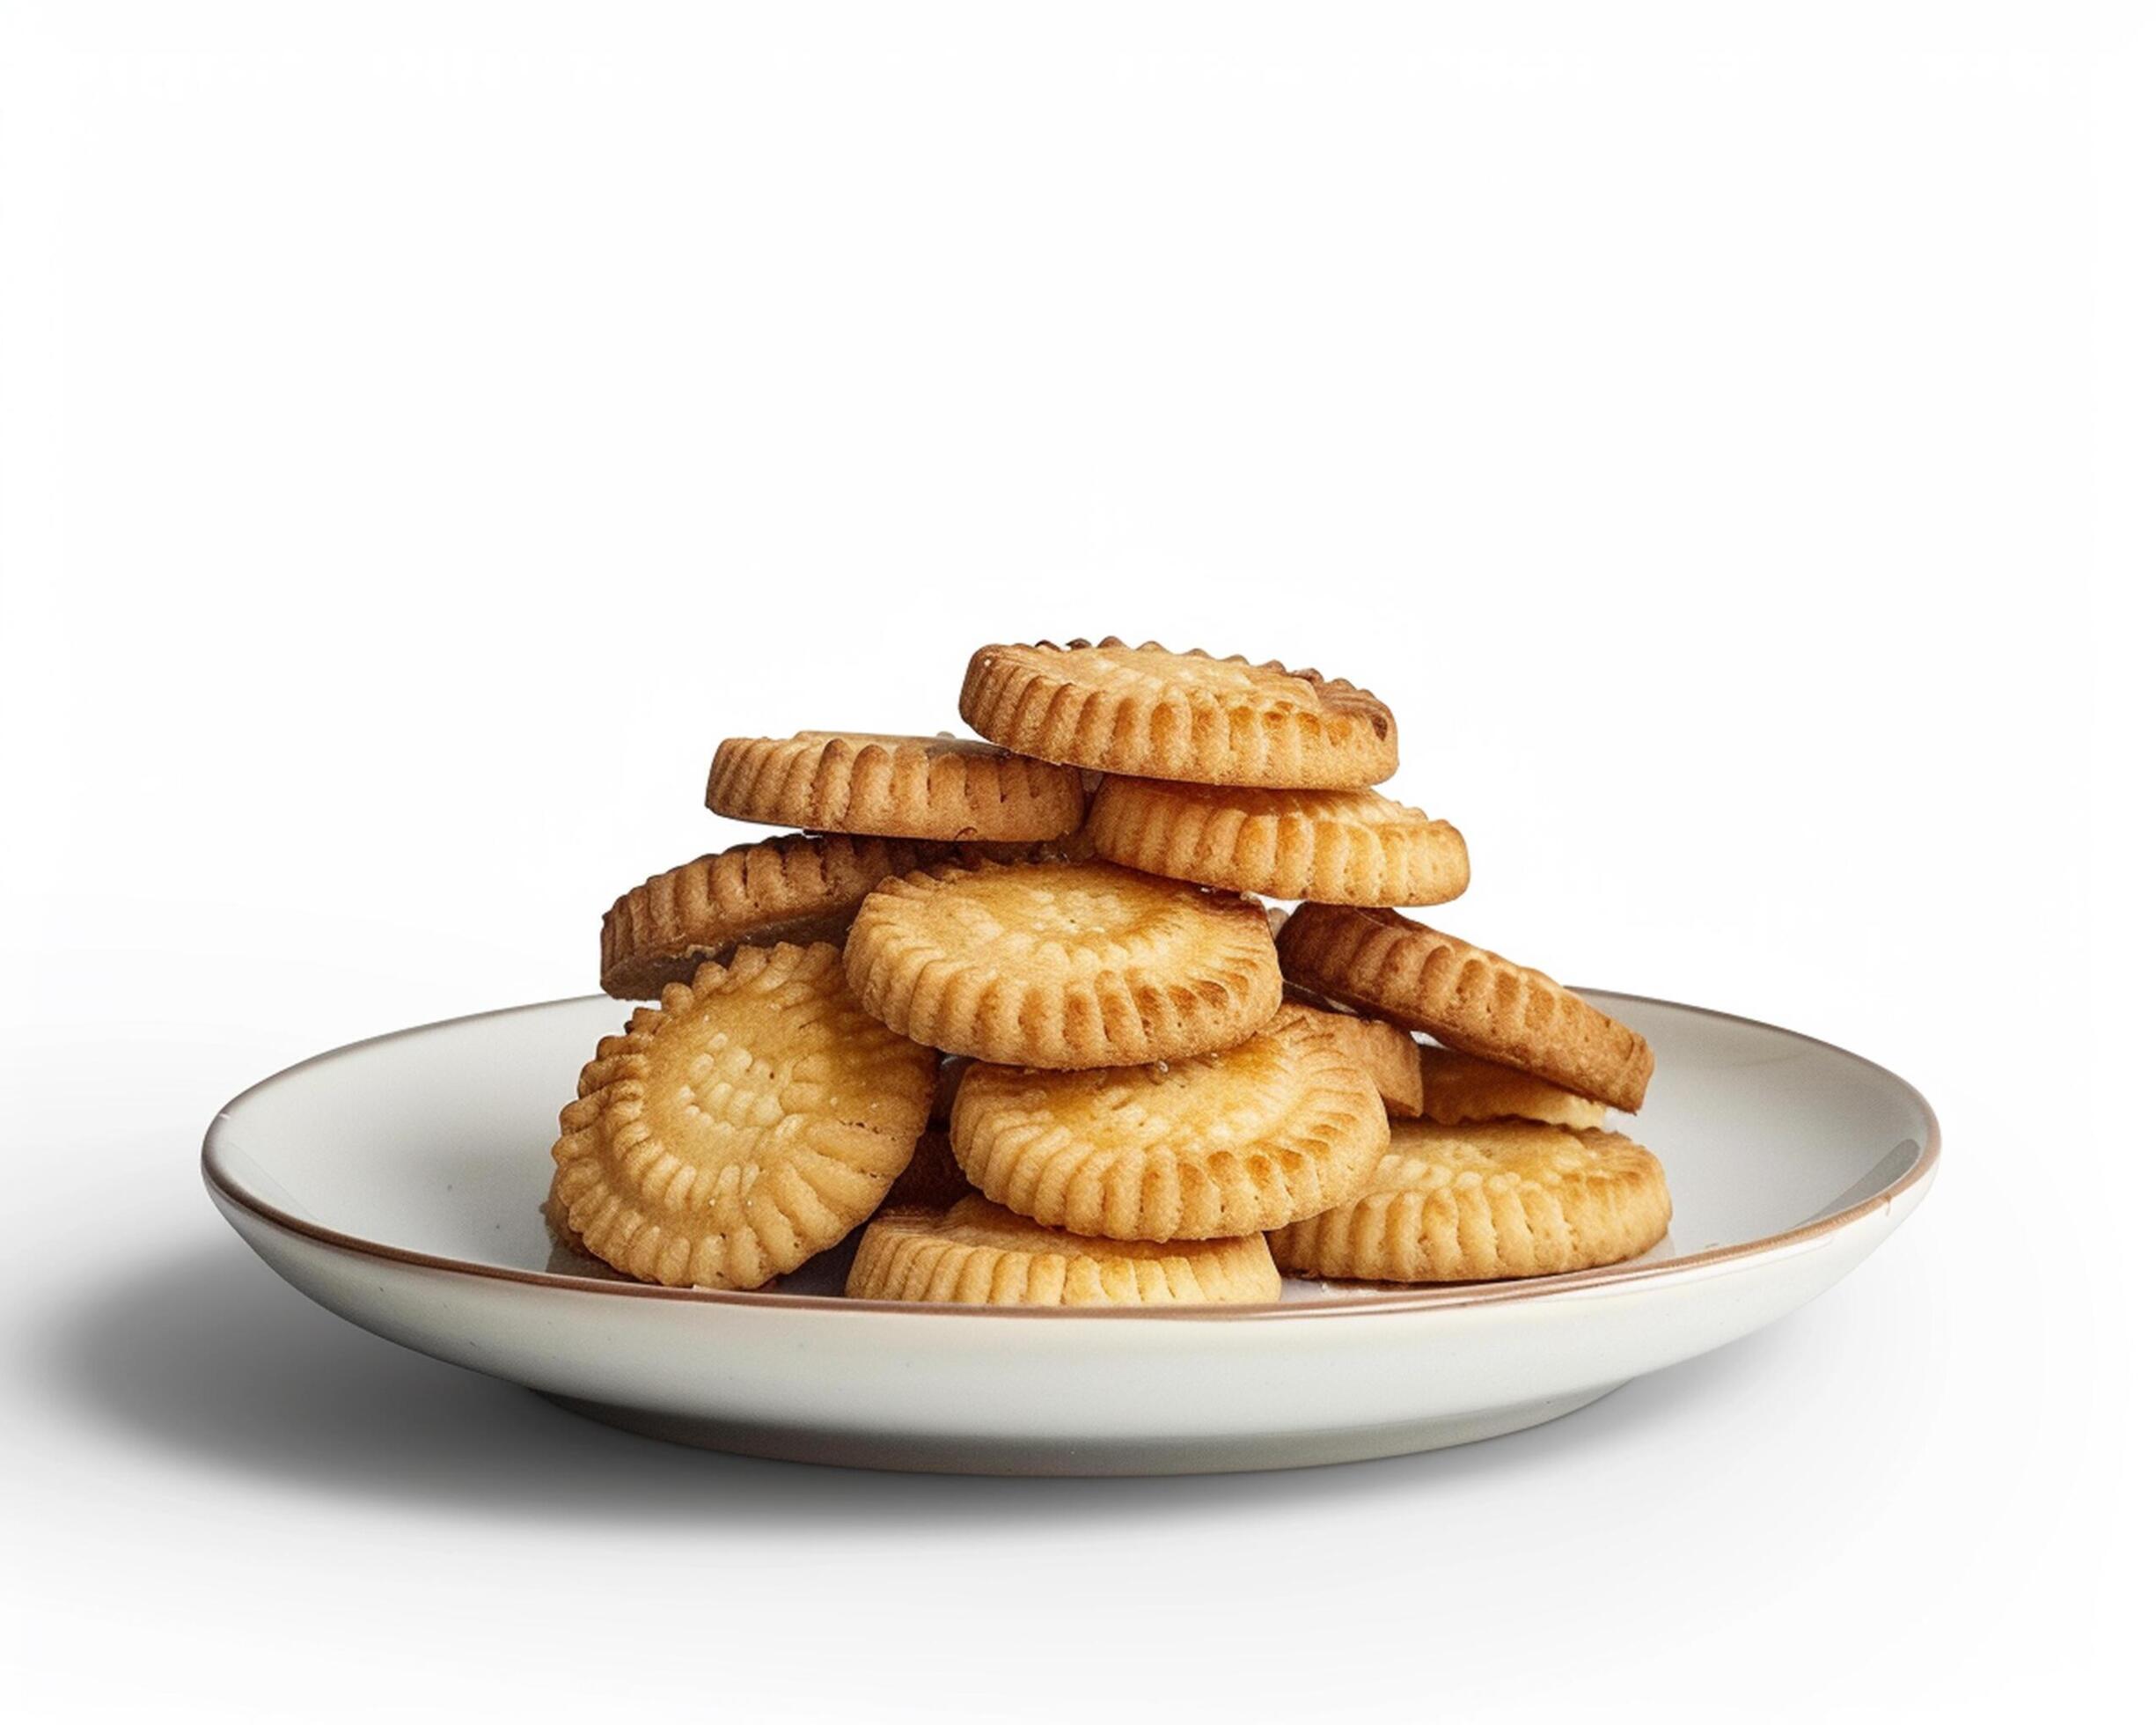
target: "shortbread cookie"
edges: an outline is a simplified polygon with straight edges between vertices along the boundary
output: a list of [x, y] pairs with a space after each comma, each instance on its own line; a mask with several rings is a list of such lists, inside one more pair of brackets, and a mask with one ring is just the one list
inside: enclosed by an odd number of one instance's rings
[[962, 1081], [950, 1127], [953, 1153], [968, 1178], [987, 1196], [1015, 1213], [1085, 1236], [1126, 1240], [1210, 1239], [1251, 1234], [1333, 1208], [1362, 1189], [1387, 1142], [1386, 1115], [1371, 1077], [1315, 1012], [1287, 1008], [1258, 1034], [1225, 1051], [1168, 1062], [1083, 1071], [1048, 1071], [976, 1063]]
[[1313, 672], [1167, 650], [1153, 642], [1133, 648], [1111, 637], [1096, 646], [1087, 643], [985, 646], [973, 656], [960, 695], [960, 713], [981, 735], [1026, 755], [1109, 773], [1194, 782], [1297, 788], [1359, 788], [1381, 782], [1397, 768], [1397, 733], [1390, 709], [1367, 691]]
[[1643, 1252], [1666, 1233], [1672, 1209], [1661, 1165], [1650, 1152], [1624, 1136], [1593, 1129], [1573, 1131], [1517, 1119], [1455, 1128], [1422, 1121], [1396, 1123], [1391, 1143], [1367, 1191], [1348, 1204], [1279, 1230], [1269, 1237], [1281, 1268], [1307, 1275], [1400, 1281], [1455, 1281], [1551, 1274], [1620, 1261]]
[[996, 1305], [1082, 1306], [1191, 1303], [1272, 1303], [1280, 1298], [1280, 1279], [1262, 1237], [1159, 1244], [1089, 1239], [1031, 1222], [974, 1195], [943, 1212], [928, 1209], [892, 1210], [876, 1218], [865, 1231], [847, 1283], [847, 1294], [856, 1298]]
[[916, 1144], [914, 1154], [885, 1195], [879, 1211], [928, 1208], [940, 1212], [975, 1192], [955, 1160], [946, 1132], [932, 1129], [924, 1133]]
[[1073, 770], [967, 739], [804, 731], [788, 738], [730, 738], [721, 743], [712, 761], [706, 801], [714, 812], [736, 818], [828, 832], [950, 840], [1032, 841], [1059, 838], [1080, 827], [1086, 804], [1080, 775]]
[[836, 947], [782, 945], [741, 950], [728, 965], [705, 965], [689, 985], [669, 984], [658, 1009], [638, 1008], [621, 1036], [605, 1038], [580, 1078], [578, 1098], [561, 1112], [554, 1202], [563, 1222], [589, 1252], [627, 1274], [668, 1285], [754, 1288], [832, 1244], [869, 1216], [912, 1156], [928, 1116], [935, 1065], [934, 1052], [897, 1037], [861, 1010], [847, 994]]
[[1182, 1058], [1233, 1046], [1257, 1031], [1280, 1006], [1280, 976], [1264, 911], [1255, 903], [1096, 862], [932, 870], [884, 883], [863, 902], [846, 944], [846, 973], [862, 1004], [892, 1029], [919, 1043], [1004, 1064], [1071, 1069]]
[[656, 875], [619, 899], [601, 921], [600, 981], [605, 992], [623, 999], [656, 999], [666, 983], [688, 981], [702, 962], [724, 961], [738, 946], [840, 941], [862, 899], [884, 879], [957, 857], [959, 848], [950, 844], [799, 834], [738, 846]]
[[1573, 1130], [1602, 1127], [1607, 1118], [1606, 1105], [1528, 1074], [1448, 1048], [1419, 1044], [1423, 1094], [1420, 1115], [1441, 1126], [1455, 1126], [1507, 1119], [1533, 1120]]
[[1153, 780], [1112, 777], [1104, 782], [1091, 806], [1087, 831], [1100, 857], [1175, 878], [1276, 898], [1367, 906], [1434, 905], [1459, 897], [1470, 882], [1465, 842], [1454, 826], [1370, 790], [1276, 790], [1174, 784]]
[[1421, 1048], [1409, 1032], [1382, 1020], [1368, 1017], [1316, 1001], [1302, 991], [1290, 988], [1283, 1003], [1281, 1016], [1300, 1012], [1340, 1040], [1345, 1050], [1372, 1078], [1389, 1115], [1412, 1119], [1423, 1113], [1424, 1088]]
[[1279, 936], [1280, 960], [1287, 979], [1341, 1002], [1378, 1014], [1470, 1053], [1530, 1074], [1627, 1112], [1639, 1109], [1653, 1071], [1654, 1055], [1646, 1039], [1545, 976], [1388, 910], [1305, 904], [1291, 917]]

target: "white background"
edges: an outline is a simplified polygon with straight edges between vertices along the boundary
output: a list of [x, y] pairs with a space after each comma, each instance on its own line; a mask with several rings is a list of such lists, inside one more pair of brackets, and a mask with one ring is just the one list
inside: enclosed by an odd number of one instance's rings
[[[2091, 1706], [2141, 1657], [2146, 1430], [2147, 1053], [2130, 985], [2143, 951], [2144, 648], [2121, 605], [2150, 473], [2152, 56], [2130, 6], [1870, 4], [1411, 8], [8, 5], [0, 62], [0, 1041], [5, 1045], [0, 1661], [17, 1717], [1022, 1717], [1934, 1716]], [[699, 806], [709, 747], [727, 731], [948, 726], [965, 655], [982, 641], [1109, 632], [1318, 664], [1389, 698], [1406, 743], [1397, 789], [1469, 834], [1477, 882], [1447, 926], [1579, 981], [1705, 1002], [1826, 1036], [1901, 1069], [1934, 1099], [1948, 1145], [1936, 1195], [1872, 1264], [1784, 1325], [1542, 1430], [1470, 1450], [1303, 1474], [1115, 1483], [910, 1479], [731, 1460], [633, 1441], [347, 1328], [275, 1281], [216, 1221], [194, 1171], [199, 1130], [228, 1093], [312, 1050], [397, 1024], [590, 987], [597, 914], [627, 882], [734, 838]]]

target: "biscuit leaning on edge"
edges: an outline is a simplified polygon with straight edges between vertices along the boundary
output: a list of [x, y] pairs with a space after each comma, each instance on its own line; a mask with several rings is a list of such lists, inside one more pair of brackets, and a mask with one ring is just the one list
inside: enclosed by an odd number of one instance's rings
[[1379, 1014], [1478, 1057], [1528, 1072], [1568, 1090], [1630, 1112], [1639, 1108], [1654, 1064], [1646, 1039], [1543, 974], [1388, 910], [1305, 904], [1290, 917], [1278, 936], [1280, 959], [1286, 979], [1338, 1002]]

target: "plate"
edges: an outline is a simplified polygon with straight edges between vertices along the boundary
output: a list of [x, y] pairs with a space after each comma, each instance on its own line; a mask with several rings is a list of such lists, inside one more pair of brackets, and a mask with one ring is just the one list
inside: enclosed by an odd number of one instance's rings
[[1792, 1031], [1691, 1006], [1588, 991], [1657, 1048], [1658, 1075], [1632, 1133], [1664, 1159], [1676, 1207], [1670, 1236], [1642, 1259], [1530, 1281], [1431, 1288], [1291, 1281], [1280, 1304], [1088, 1310], [930, 1306], [839, 1298], [849, 1241], [767, 1291], [672, 1290], [632, 1282], [554, 1244], [540, 1217], [557, 1112], [599, 1036], [619, 1031], [626, 1008], [600, 995], [496, 1011], [398, 1032], [319, 1055], [251, 1088], [218, 1113], [206, 1137], [202, 1173], [217, 1208], [279, 1275], [326, 1308], [402, 1346], [534, 1389], [576, 1411], [651, 1435], [764, 1457], [916, 1471], [1079, 1474], [1206, 1472], [1335, 1463], [1421, 1450], [1519, 1431], [1583, 1406], [1632, 1378], [1720, 1347], [1783, 1316], [1834, 1283], [1876, 1247], [1925, 1195], [1940, 1157], [1937, 1119], [1914, 1088], [1870, 1061]]

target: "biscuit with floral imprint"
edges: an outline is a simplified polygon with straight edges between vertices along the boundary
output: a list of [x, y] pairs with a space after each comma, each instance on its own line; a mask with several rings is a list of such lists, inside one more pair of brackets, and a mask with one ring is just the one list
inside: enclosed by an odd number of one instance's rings
[[963, 857], [960, 847], [943, 843], [796, 834], [737, 846], [655, 875], [618, 899], [601, 921], [600, 983], [605, 993], [623, 999], [655, 1000], [667, 983], [689, 981], [700, 964], [727, 960], [738, 946], [841, 942], [862, 899], [886, 877]]
[[1463, 840], [1453, 826], [1370, 790], [1277, 790], [1191, 785], [1118, 777], [1106, 780], [1092, 803], [1087, 830], [1096, 855], [1106, 860], [1208, 885], [1283, 899], [1367, 906], [1436, 905], [1461, 896], [1470, 882], [1469, 859]]
[[1508, 1119], [1523, 1119], [1572, 1129], [1600, 1127], [1607, 1121], [1606, 1105], [1533, 1075], [1448, 1048], [1426, 1044], [1418, 1046], [1424, 1095], [1419, 1114], [1439, 1125], [1453, 1126]]
[[1066, 1069], [1178, 1059], [1230, 1046], [1258, 1031], [1279, 1008], [1281, 978], [1265, 913], [1256, 902], [1096, 862], [934, 869], [884, 883], [862, 903], [846, 944], [846, 973], [863, 1007], [902, 1036], [942, 1050], [1001, 1063]]
[[1192, 651], [1176, 652], [1150, 642], [1133, 648], [1111, 637], [1100, 642], [990, 645], [975, 652], [959, 695], [962, 716], [982, 736], [1026, 755], [1110, 774], [1192, 782], [1301, 789], [1352, 789], [1377, 784], [1397, 770], [1397, 732], [1391, 711], [1369, 692], [1316, 672]]
[[1662, 1167], [1652, 1153], [1623, 1135], [1589, 1128], [1575, 1132], [1536, 1122], [1508, 1120], [1450, 1128], [1425, 1121], [1395, 1123], [1391, 1145], [1364, 1193], [1334, 1210], [1292, 1224], [1269, 1236], [1275, 1258], [1282, 1269], [1304, 1275], [1404, 1282], [1474, 1281], [1546, 1275], [1595, 1267], [1636, 1257], [1665, 1236], [1672, 1210]]
[[1534, 1075], [1567, 1090], [1626, 1111], [1638, 1111], [1653, 1072], [1654, 1056], [1646, 1039], [1544, 975], [1389, 910], [1305, 904], [1292, 915], [1278, 936], [1280, 960], [1287, 979], [1331, 999], [1435, 1037], [1454, 1048]]
[[590, 1252], [627, 1274], [666, 1285], [751, 1289], [793, 1269], [866, 1221], [912, 1156], [927, 1119], [935, 1068], [935, 1052], [895, 1035], [860, 1009], [847, 991], [836, 947], [781, 945], [741, 950], [728, 965], [704, 965], [689, 985], [668, 984], [656, 1008], [637, 1008], [621, 1035], [603, 1039], [561, 1119], [553, 1202], [562, 1226]]
[[877, 1217], [866, 1230], [847, 1282], [847, 1296], [866, 1299], [1005, 1306], [1095, 1306], [1201, 1303], [1274, 1303], [1280, 1296], [1280, 1278], [1262, 1237], [1155, 1244], [1088, 1239], [1017, 1216], [975, 1195], [942, 1212], [928, 1208], [891, 1210]]
[[967, 1070], [951, 1115], [951, 1150], [970, 1182], [993, 1200], [1034, 1221], [1096, 1238], [1154, 1241], [1218, 1238], [1253, 1234], [1337, 1206], [1362, 1188], [1387, 1143], [1386, 1112], [1369, 1075], [1315, 1012], [1287, 1007], [1261, 1032], [1225, 1051], [1161, 1063], [1080, 1071], [1050, 1071], [978, 1063]]
[[1281, 1014], [1302, 1013], [1340, 1040], [1346, 1052], [1373, 1079], [1389, 1116], [1416, 1118], [1423, 1112], [1422, 1049], [1410, 1033], [1382, 1019], [1368, 1017], [1323, 1002], [1291, 986], [1286, 989]]
[[710, 768], [706, 802], [712, 812], [744, 820], [832, 833], [944, 840], [1035, 841], [1057, 839], [1074, 832], [1084, 821], [1085, 796], [1078, 772], [972, 740], [952, 738], [803, 731], [786, 738], [736, 738], [720, 743]]

